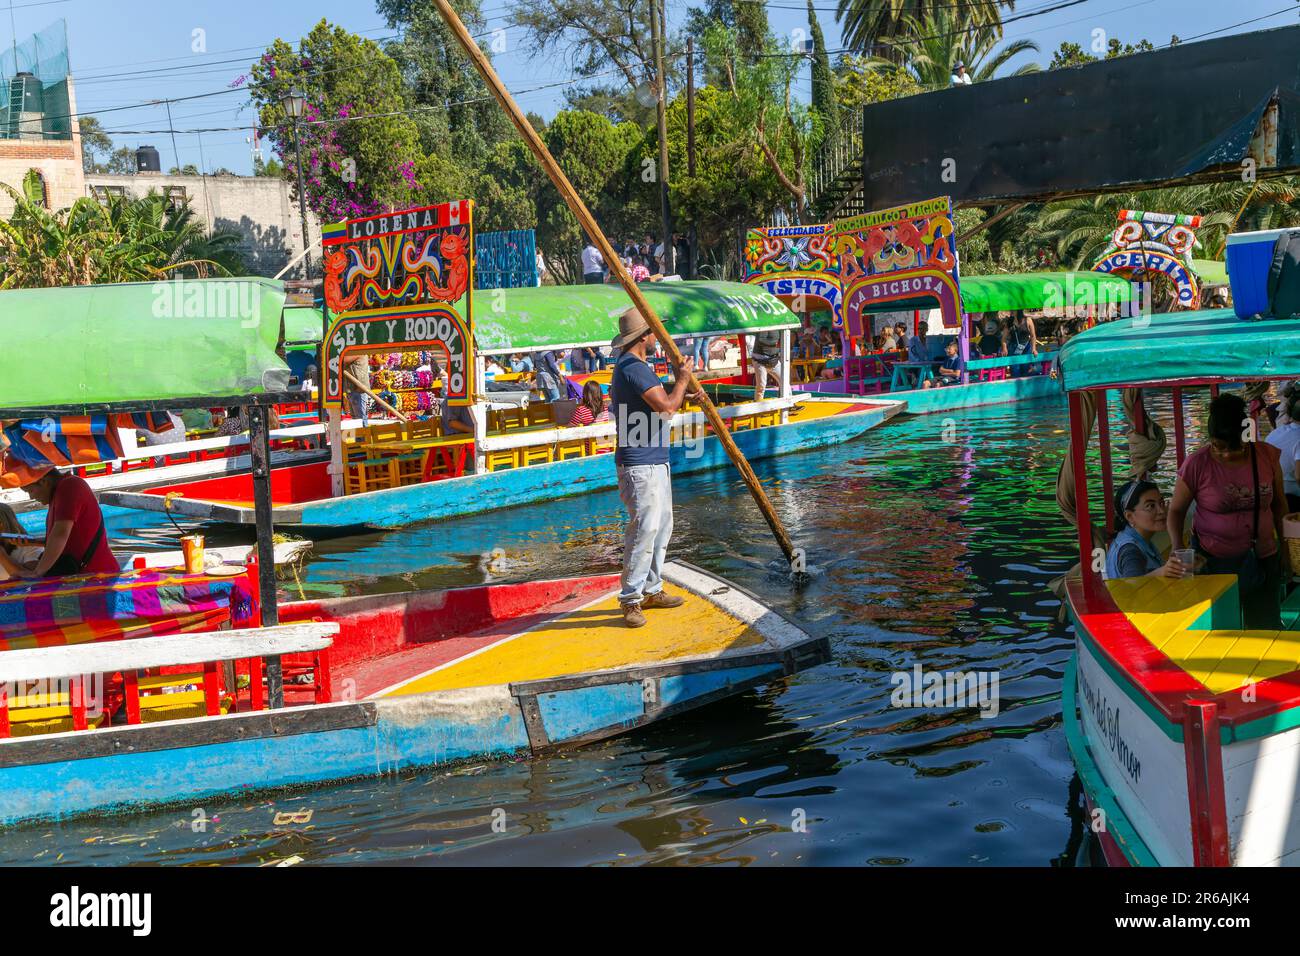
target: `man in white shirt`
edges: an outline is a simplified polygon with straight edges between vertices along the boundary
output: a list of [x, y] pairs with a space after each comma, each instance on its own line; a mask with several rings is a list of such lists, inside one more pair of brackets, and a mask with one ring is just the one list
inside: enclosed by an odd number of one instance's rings
[[540, 287], [543, 283], [543, 277], [546, 270], [546, 264], [541, 250], [537, 248], [535, 257], [536, 269], [536, 285]]
[[593, 242], [589, 240], [581, 254], [581, 262], [585, 284], [603, 284], [605, 263], [601, 254]]
[[951, 76], [951, 85], [955, 86], [966, 85], [971, 85], [973, 81], [965, 66], [964, 62], [958, 61], [955, 65], [954, 72]]

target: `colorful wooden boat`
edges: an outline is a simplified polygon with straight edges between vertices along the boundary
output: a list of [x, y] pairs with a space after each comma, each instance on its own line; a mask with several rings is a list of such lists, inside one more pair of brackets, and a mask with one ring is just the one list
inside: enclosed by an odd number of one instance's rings
[[[0, 824], [219, 797], [448, 764], [458, 760], [543, 752], [626, 732], [781, 678], [829, 659], [827, 640], [810, 635], [735, 585], [686, 564], [670, 563], [664, 570], [669, 590], [688, 598], [681, 608], [647, 612], [648, 626], [632, 632], [624, 627], [617, 603], [618, 575], [294, 603], [280, 607], [280, 629], [313, 628], [329, 646], [328, 702], [315, 702], [319, 692], [286, 684], [287, 707], [0, 740]], [[0, 653], [0, 682], [86, 669], [87, 649], [123, 649], [95, 666], [109, 667], [144, 658], [133, 645], [156, 646], [164, 637]]]
[[[617, 476], [610, 455], [596, 455], [343, 496], [332, 496], [327, 462], [274, 469], [271, 478], [276, 525], [305, 528], [396, 527], [427, 520], [449, 518], [615, 488]], [[768, 403], [767, 414], [787, 409], [787, 422], [736, 431], [732, 437], [751, 462], [851, 441], [904, 410], [903, 402], [812, 398]], [[136, 492], [104, 492], [100, 499], [114, 505], [156, 512], [169, 508], [176, 514], [208, 521], [246, 524], [253, 523], [252, 479], [248, 473], [198, 481], [163, 485]], [[730, 464], [717, 437], [705, 437], [669, 450], [673, 474], [686, 475], [726, 467]]]
[[[75, 352], [82, 360], [56, 379], [0, 379], [0, 419], [45, 415], [62, 426], [67, 417], [222, 405], [248, 409], [256, 563], [234, 574], [150, 570], [0, 584], [0, 823], [8, 824], [318, 783], [474, 758], [538, 752], [621, 733], [787, 675], [827, 659], [828, 646], [735, 585], [682, 563], [664, 567], [667, 588], [687, 599], [677, 608], [648, 610], [646, 627], [627, 630], [617, 603], [617, 574], [278, 605], [275, 579], [274, 480], [268, 437], [268, 407], [294, 397], [279, 388], [289, 375], [277, 353], [283, 324], [195, 315], [186, 323], [124, 323], [121, 341]], [[92, 342], [107, 320], [96, 312], [121, 293], [101, 287], [78, 291], [77, 310], [59, 311], [59, 297], [37, 296], [55, 343]], [[98, 371], [118, 347], [185, 354], [169, 367], [123, 360], [112, 377]], [[452, 274], [450, 259], [461, 246], [429, 243], [420, 267]], [[465, 203], [427, 210], [442, 223]], [[254, 282], [269, 297], [260, 307], [278, 308], [274, 290]], [[18, 327], [15, 342], [31, 339]]]
[[[549, 500], [614, 487], [616, 476], [610, 456], [598, 453], [612, 445], [617, 425], [612, 422], [583, 427], [488, 433], [481, 403], [474, 473], [344, 494], [335, 477], [339, 471], [355, 466], [338, 460], [275, 468], [271, 479], [276, 524], [308, 528], [390, 527]], [[469, 298], [476, 317], [474, 336], [480, 361], [485, 356], [608, 344], [617, 328], [617, 316], [631, 305], [624, 291], [611, 285], [474, 291]], [[795, 396], [787, 378], [775, 398], [723, 408], [740, 449], [753, 461], [853, 440], [902, 410], [902, 403], [885, 398]], [[674, 336], [731, 336], [767, 330], [780, 331], [786, 343], [799, 320], [774, 296], [745, 284], [720, 282], [665, 282], [645, 285], [644, 293]], [[252, 479], [245, 473], [198, 480], [159, 483], [142, 490], [106, 490], [101, 500], [117, 506], [157, 512], [167, 509], [190, 518], [217, 522], [252, 523]], [[705, 433], [703, 413], [686, 410], [673, 421], [679, 440], [670, 451], [674, 474], [688, 474], [728, 465], [720, 440]], [[390, 323], [386, 312], [372, 319], [382, 329]], [[493, 463], [502, 455], [510, 461], [499, 471]]]
[[[1113, 519], [1112, 458], [1106, 396], [1112, 390], [1172, 390], [1177, 461], [1184, 459], [1183, 401], [1185, 390], [1300, 376], [1300, 321], [1242, 322], [1228, 309], [1126, 319], [1097, 326], [1065, 344], [1060, 363], [1070, 403], [1072, 486], [1065, 478], [1057, 493], [1074, 491], [1081, 572], [1067, 581], [1068, 608], [1075, 625], [1076, 649], [1064, 680], [1063, 713], [1067, 738], [1091, 812], [1091, 823], [1108, 861], [1120, 865], [1292, 865], [1300, 862], [1300, 793], [1295, 786], [1300, 739], [1300, 628], [1295, 607], [1284, 606], [1285, 630], [1243, 631], [1235, 575], [1200, 575], [1179, 580], [1148, 578], [1102, 581], [1095, 555], [1100, 536], [1092, 527], [1087, 452], [1093, 416], [1098, 424], [1102, 494], [1107, 527]], [[1151, 435], [1148, 416], [1132, 391], [1126, 396], [1133, 430]]]

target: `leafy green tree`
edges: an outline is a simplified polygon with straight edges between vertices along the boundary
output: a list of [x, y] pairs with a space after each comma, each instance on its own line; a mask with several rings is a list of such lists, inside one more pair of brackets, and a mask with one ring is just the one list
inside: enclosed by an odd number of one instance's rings
[[104, 130], [98, 119], [92, 116], [79, 117], [78, 122], [83, 158], [83, 170], [87, 173], [103, 172], [99, 165], [99, 157], [109, 158], [113, 150], [113, 143], [111, 138]]
[[951, 0], [838, 0], [837, 13], [846, 45], [856, 52], [884, 57], [899, 64], [906, 59], [907, 47], [898, 43], [927, 36], [930, 31], [923, 29], [924, 22], [960, 10], [962, 19], [959, 28], [990, 28], [997, 38], [1001, 36], [1001, 7], [1014, 12], [1014, 0], [965, 0], [959, 4]]
[[[401, 36], [384, 48], [402, 73], [405, 93], [425, 151], [455, 160], [457, 164], [476, 168], [481, 167], [496, 144], [515, 134], [509, 122], [435, 8], [424, 0], [378, 0], [378, 10], [391, 28], [401, 29]], [[472, 34], [478, 37], [482, 51], [489, 57], [507, 38], [506, 33], [493, 34], [482, 14], [480, 0], [453, 0], [453, 7]]]
[[264, 176], [278, 178], [284, 178], [285, 172], [283, 164], [275, 158], [265, 161], [260, 155], [256, 155], [253, 160], [253, 176]]
[[825, 38], [816, 14], [813, 0], [808, 0], [807, 6], [811, 38], [813, 43], [812, 84], [812, 106], [820, 115], [824, 130], [837, 129], [840, 121], [838, 102], [836, 97], [835, 76], [830, 64], [829, 54], [826, 48]]
[[417, 126], [406, 113], [402, 74], [396, 62], [375, 43], [321, 20], [296, 46], [277, 39], [252, 68], [249, 92], [259, 111], [260, 122], [284, 165], [286, 177], [296, 185], [293, 125], [284, 112], [281, 99], [294, 87], [303, 91], [308, 101], [299, 125], [307, 204], [325, 223], [465, 195], [466, 183], [455, 167], [439, 156], [422, 150]]
[[[1064, 40], [1053, 54], [1047, 69], [1054, 69], [1079, 65], [1097, 61], [1102, 58], [1085, 51], [1081, 45]], [[1112, 59], [1137, 53], [1154, 51], [1155, 47], [1149, 40], [1141, 39], [1136, 44], [1122, 43], [1117, 37], [1108, 39], [1104, 59]], [[1180, 42], [1178, 36], [1172, 36], [1169, 45], [1176, 45]]]
[[802, 222], [806, 212], [810, 159], [823, 132], [820, 116], [816, 111], [798, 101], [791, 90], [799, 68], [799, 58], [782, 55], [775, 41], [768, 37], [767, 54], [748, 65], [741, 56], [733, 35], [722, 26], [713, 26], [704, 34], [704, 44], [708, 58], [721, 68], [737, 138], [733, 145], [738, 148], [749, 145], [757, 149], [765, 164], [786, 192], [797, 219]]
[[773, 211], [789, 200], [789, 196], [741, 124], [728, 93], [717, 87], [705, 87], [698, 92], [695, 103], [696, 175], [687, 175], [687, 141], [685, 101], [681, 96], [671, 103], [667, 114], [670, 166], [674, 171], [670, 187], [672, 205], [680, 228], [695, 226], [705, 273], [719, 279], [738, 276], [738, 251], [746, 229], [767, 222]]
[[841, 114], [847, 116], [854, 116], [863, 105], [914, 95], [924, 91], [916, 79], [907, 71], [899, 69], [886, 70], [875, 67], [871, 59], [854, 54], [847, 54], [842, 57], [837, 65], [835, 80], [835, 91]]
[[[560, 111], [547, 127], [543, 137], [547, 147], [607, 235], [616, 235], [630, 228], [644, 228], [644, 222], [629, 214], [628, 201], [637, 189], [629, 179], [630, 172], [629, 155], [639, 149], [645, 150], [643, 132], [631, 124], [613, 124], [604, 116], [588, 112]], [[545, 181], [539, 187], [536, 200], [537, 237], [550, 267], [561, 281], [572, 281], [579, 273], [579, 256], [585, 240], [578, 222], [553, 186]]]

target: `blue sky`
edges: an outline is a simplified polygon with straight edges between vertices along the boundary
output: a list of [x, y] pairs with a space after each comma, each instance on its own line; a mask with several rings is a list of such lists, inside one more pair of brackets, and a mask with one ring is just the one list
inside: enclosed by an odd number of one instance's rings
[[[294, 41], [323, 17], [373, 39], [391, 35], [369, 0], [191, 0], [0, 0], [0, 42], [11, 42], [11, 16], [20, 40], [59, 17], [67, 20], [72, 71], [77, 83], [79, 113], [96, 113], [108, 130], [166, 130], [165, 108], [147, 101], [226, 90], [264, 46], [278, 37]], [[1293, 0], [1086, 0], [1071, 7], [1007, 24], [1006, 38], [1028, 38], [1040, 45], [1039, 61], [1045, 64], [1060, 42], [1068, 40], [1087, 46], [1097, 28], [1126, 42], [1145, 37], [1161, 45], [1174, 33], [1185, 39], [1216, 30], [1215, 36], [1294, 24], [1300, 17], [1300, 6]], [[572, 78], [563, 57], [532, 57], [519, 30], [508, 27], [509, 0], [481, 0], [491, 28], [505, 27], [507, 50], [494, 58], [499, 71], [524, 108], [549, 118], [562, 104], [563, 89], [519, 92]], [[200, 145], [206, 170], [223, 167], [247, 173], [251, 165], [248, 129], [224, 130], [176, 136], [181, 163], [200, 163]], [[248, 127], [256, 120], [244, 94], [234, 91], [171, 106], [176, 129]], [[786, 35], [807, 25], [806, 4], [794, 0], [771, 0], [767, 6], [774, 31]], [[115, 134], [119, 146], [156, 145], [166, 167], [173, 165], [171, 138], [166, 134]], [[841, 47], [833, 0], [813, 0], [832, 50]], [[1013, 16], [1056, 5], [1061, 0], [1020, 0]], [[690, 3], [686, 0], [668, 0], [670, 24], [681, 22]], [[195, 30], [202, 30], [207, 53], [192, 52]], [[811, 86], [806, 69], [799, 85], [805, 99]]]

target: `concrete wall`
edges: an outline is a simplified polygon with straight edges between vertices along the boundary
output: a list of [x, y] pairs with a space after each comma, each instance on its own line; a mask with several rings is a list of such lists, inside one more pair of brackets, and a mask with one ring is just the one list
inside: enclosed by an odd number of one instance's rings
[[[164, 192], [170, 187], [183, 187], [186, 201], [210, 229], [230, 229], [244, 237], [241, 249], [253, 273], [272, 277], [303, 250], [301, 223], [298, 206], [287, 182], [274, 177], [198, 176], [141, 173], [132, 175], [86, 174], [83, 194], [93, 194], [96, 186], [120, 188], [128, 195], [140, 197], [151, 191]], [[309, 211], [309, 229], [312, 242], [319, 239], [319, 225]], [[300, 269], [296, 267], [286, 277], [300, 276]], [[319, 269], [318, 251], [313, 254], [313, 261]]]

